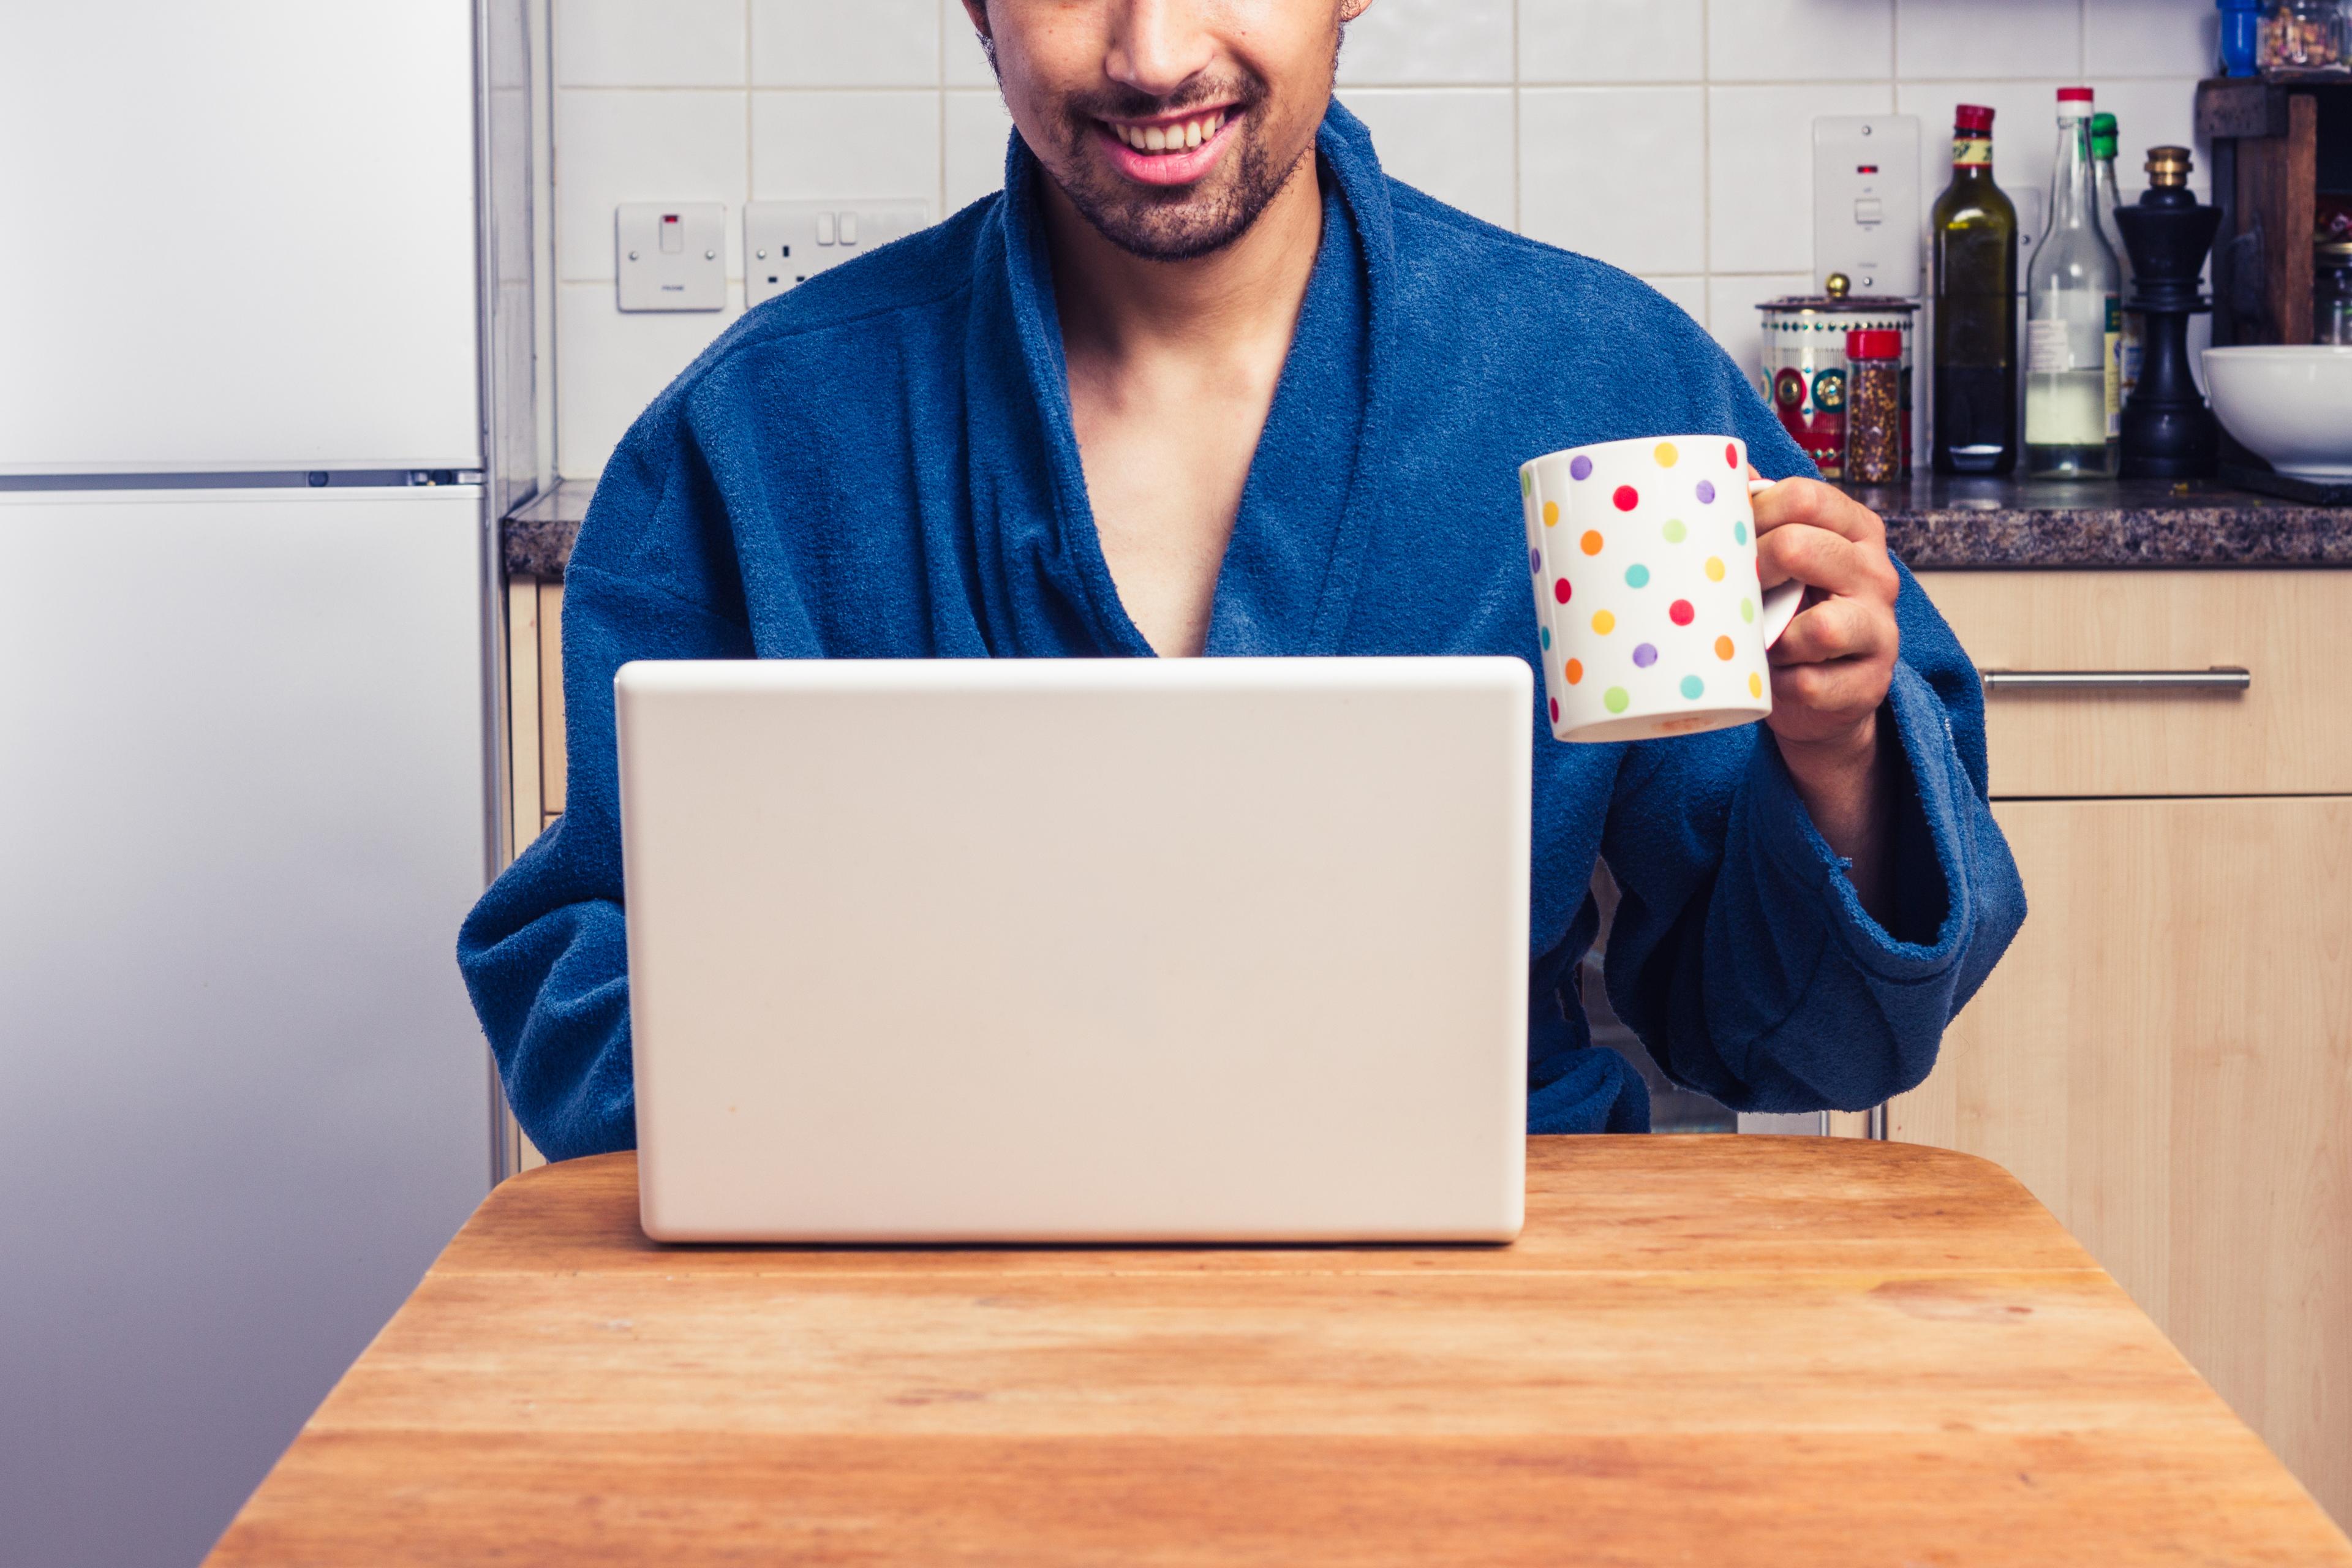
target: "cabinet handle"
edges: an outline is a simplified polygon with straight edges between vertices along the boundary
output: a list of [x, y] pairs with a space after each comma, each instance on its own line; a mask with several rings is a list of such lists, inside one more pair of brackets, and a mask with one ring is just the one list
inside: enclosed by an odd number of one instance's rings
[[1983, 670], [1979, 676], [1987, 691], [2012, 690], [2098, 691], [2103, 690], [2185, 690], [2242, 693], [2251, 688], [2251, 672], [2242, 667], [2214, 667], [2202, 670]]

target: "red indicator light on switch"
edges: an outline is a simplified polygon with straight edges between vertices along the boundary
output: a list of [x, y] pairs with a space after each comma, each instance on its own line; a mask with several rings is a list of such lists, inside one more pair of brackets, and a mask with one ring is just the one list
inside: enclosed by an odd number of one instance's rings
[[1857, 173], [1863, 174], [1876, 174], [1879, 171], [1879, 166], [1874, 164], [1864, 164], [1857, 166]]

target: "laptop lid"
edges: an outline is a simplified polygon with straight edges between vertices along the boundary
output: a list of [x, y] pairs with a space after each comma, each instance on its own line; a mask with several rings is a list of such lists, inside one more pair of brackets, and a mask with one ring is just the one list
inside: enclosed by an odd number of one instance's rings
[[1532, 676], [1523, 661], [1502, 658], [637, 662], [619, 670], [616, 697], [643, 1222], [655, 1238], [844, 1241], [1508, 1239], [1520, 1226], [1523, 1190]]

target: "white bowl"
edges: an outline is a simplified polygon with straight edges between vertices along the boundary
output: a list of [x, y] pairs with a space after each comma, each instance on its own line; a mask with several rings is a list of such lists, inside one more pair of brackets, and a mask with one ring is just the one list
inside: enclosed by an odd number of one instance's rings
[[2321, 481], [2352, 480], [2352, 346], [2245, 345], [2206, 349], [2202, 356], [2206, 384], [2216, 416], [2232, 437], [2285, 475]]

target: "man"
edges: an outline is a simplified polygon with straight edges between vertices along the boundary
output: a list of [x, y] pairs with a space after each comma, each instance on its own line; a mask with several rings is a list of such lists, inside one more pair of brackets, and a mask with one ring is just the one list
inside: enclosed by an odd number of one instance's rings
[[[1523, 458], [1575, 444], [1666, 433], [1737, 433], [1766, 476], [1805, 476], [1809, 466], [1718, 348], [1664, 299], [1614, 269], [1497, 231], [1383, 177], [1363, 127], [1329, 100], [1341, 30], [1370, 0], [966, 0], [1015, 121], [1003, 193], [746, 315], [642, 416], [604, 470], [567, 574], [568, 813], [488, 893], [461, 932], [460, 960], [523, 1126], [551, 1158], [628, 1146], [635, 1134], [611, 683], [627, 658], [1508, 654], [1538, 661], [1515, 470]], [[1530, 1126], [1554, 1131], [1645, 1129], [1647, 1094], [1622, 1058], [1591, 1046], [1572, 973], [1598, 923], [1588, 889], [1598, 853], [1622, 889], [1606, 964], [1611, 999], [1669, 1073], [1737, 1108], [1790, 1110], [1871, 1105], [1925, 1077], [1948, 1019], [1974, 991], [2023, 918], [2022, 889], [1985, 803], [1980, 696], [1961, 648], [1885, 548], [1879, 519], [1829, 487], [1797, 477], [1758, 501], [1762, 581], [1804, 580], [1810, 602], [1776, 648], [1770, 726], [1629, 745], [1537, 745], [1531, 878]]]

